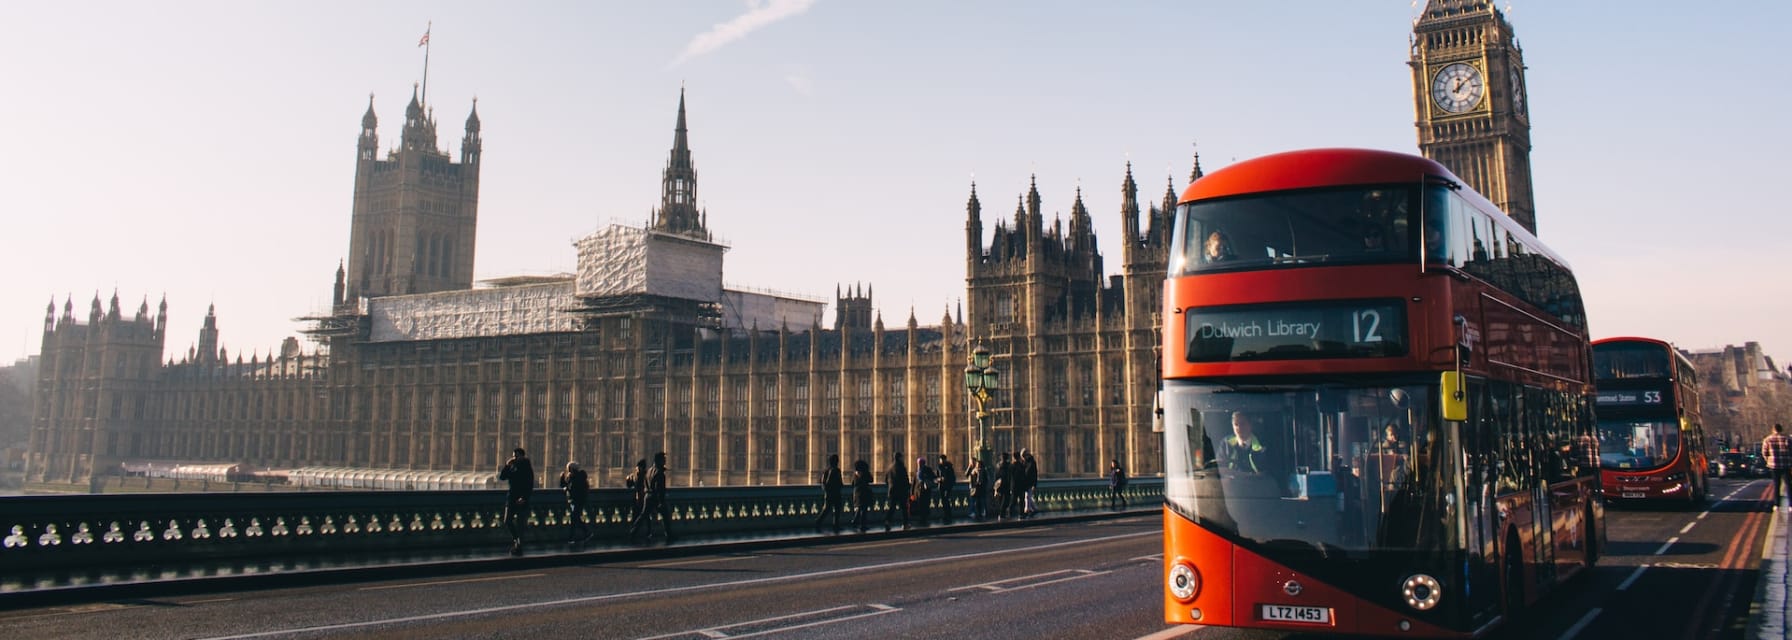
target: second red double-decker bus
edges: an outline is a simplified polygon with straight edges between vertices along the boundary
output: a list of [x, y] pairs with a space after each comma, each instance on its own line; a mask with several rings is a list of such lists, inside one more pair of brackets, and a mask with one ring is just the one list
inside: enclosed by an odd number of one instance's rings
[[1650, 338], [1620, 337], [1593, 342], [1593, 354], [1602, 484], [1606, 498], [1619, 501], [1681, 502], [1689, 506], [1702, 505], [1707, 497], [1707, 465], [1704, 434], [1700, 417], [1697, 373], [1690, 360], [1667, 342]]
[[1592, 565], [1604, 543], [1587, 334], [1579, 290], [1566, 263], [1438, 163], [1411, 155], [1369, 150], [1323, 149], [1284, 153], [1238, 163], [1194, 182], [1180, 200], [1165, 291], [1162, 400], [1166, 478], [1164, 604], [1168, 622], [1382, 636], [1463, 637], [1479, 636], [1568, 577]]

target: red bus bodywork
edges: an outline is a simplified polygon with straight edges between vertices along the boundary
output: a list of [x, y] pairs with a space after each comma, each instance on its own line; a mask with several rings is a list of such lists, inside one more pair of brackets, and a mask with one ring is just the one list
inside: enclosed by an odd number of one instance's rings
[[[1679, 434], [1675, 454], [1655, 467], [1630, 469], [1621, 464], [1602, 464], [1601, 481], [1605, 497], [1612, 502], [1679, 503], [1692, 507], [1702, 506], [1708, 495], [1708, 465], [1695, 370], [1690, 361], [1669, 342], [1647, 337], [1611, 337], [1592, 342], [1596, 358], [1602, 351], [1618, 348], [1658, 351], [1669, 370], [1662, 376], [1616, 378], [1603, 375], [1596, 366], [1595, 381], [1600, 393], [1598, 404], [1602, 425], [1609, 414], [1613, 417], [1653, 418], [1665, 422], [1670, 421]], [[1662, 393], [1658, 406], [1637, 406], [1649, 391]]]
[[[1165, 381], [1225, 384], [1297, 378], [1348, 379], [1356, 375], [1427, 374], [1434, 383], [1441, 372], [1458, 370], [1471, 379], [1543, 389], [1569, 397], [1590, 397], [1590, 354], [1584, 328], [1572, 326], [1457, 268], [1423, 262], [1301, 267], [1184, 274], [1175, 247], [1164, 291], [1162, 376]], [[1167, 622], [1247, 627], [1305, 632], [1436, 637], [1476, 637], [1498, 624], [1507, 608], [1524, 606], [1561, 581], [1593, 564], [1604, 541], [1596, 473], [1583, 470], [1579, 476], [1539, 481], [1520, 490], [1500, 490], [1473, 504], [1479, 513], [1462, 515], [1458, 551], [1465, 568], [1461, 576], [1439, 575], [1451, 610], [1420, 611], [1399, 602], [1401, 567], [1375, 567], [1396, 581], [1379, 580], [1368, 592], [1333, 584], [1324, 577], [1295, 569], [1278, 552], [1203, 525], [1167, 502], [1164, 515], [1165, 613]], [[1360, 358], [1264, 359], [1190, 362], [1185, 310], [1345, 300], [1399, 300], [1405, 305], [1405, 355]], [[1179, 201], [1178, 237], [1183, 235], [1190, 204], [1275, 192], [1313, 190], [1352, 185], [1460, 185], [1461, 181], [1435, 161], [1396, 152], [1351, 149], [1321, 149], [1283, 153], [1244, 161], [1205, 176], [1188, 187]], [[1464, 187], [1457, 194], [1479, 211], [1491, 212], [1506, 235], [1530, 245], [1532, 254], [1559, 264], [1561, 260], [1483, 198]], [[1324, 623], [1265, 619], [1266, 607], [1286, 604], [1330, 613]], [[1197, 586], [1193, 598], [1178, 598], [1171, 588], [1179, 564], [1194, 570]], [[1463, 423], [1452, 423], [1449, 433], [1466, 433]], [[1310, 567], [1326, 567], [1324, 559], [1307, 561]], [[1179, 437], [1174, 428], [1165, 428], [1166, 439]], [[1469, 353], [1459, 364], [1459, 345]]]

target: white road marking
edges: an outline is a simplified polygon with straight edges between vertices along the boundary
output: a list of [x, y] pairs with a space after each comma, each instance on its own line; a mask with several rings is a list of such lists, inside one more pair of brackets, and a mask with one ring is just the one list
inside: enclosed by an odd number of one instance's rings
[[1559, 638], [1559, 640], [1569, 640], [1573, 638], [1588, 625], [1601, 613], [1602, 609], [1598, 608], [1594, 608], [1586, 613], [1578, 622], [1566, 630]]
[[429, 586], [509, 580], [545, 576], [544, 573], [525, 574], [449, 580], [364, 587], [357, 589], [363, 591], [371, 591]]
[[1204, 628], [1202, 625], [1178, 625], [1161, 631], [1137, 638], [1134, 640], [1166, 640], [1180, 637], [1192, 634]]
[[639, 565], [642, 568], [659, 568], [734, 561], [744, 559], [761, 557], [754, 554], [744, 554], [712, 558], [667, 562], [651, 564]]
[[1163, 557], [1162, 553], [1135, 557], [1128, 560], [1133, 562], [1144, 561], [1161, 561]]
[[1078, 570], [1062, 570], [1026, 576], [1022, 576], [991, 582], [950, 588], [948, 592], [980, 589], [993, 593], [998, 593], [1025, 589], [1111, 573], [1106, 571]]
[[[869, 604], [865, 605], [850, 605], [746, 621], [714, 627], [646, 637], [638, 640], [658, 640], [695, 635], [719, 639], [747, 638], [842, 622], [893, 613], [901, 610], [884, 604]], [[803, 623], [759, 630], [749, 633], [737, 635], [730, 634], [723, 630], [798, 618], [809, 617], [860, 608], [861, 606], [873, 609], [872, 611], [846, 616], [811, 621]]]
[[1670, 538], [1651, 555], [1659, 556], [1664, 554], [1670, 547], [1678, 542], [1679, 538], [1678, 536]]
[[806, 580], [827, 576], [861, 573], [877, 574], [889, 569], [920, 564], [949, 563], [963, 560], [1020, 553], [1031, 553], [1046, 549], [1089, 544], [1093, 542], [1163, 535], [1161, 530], [1146, 531], [1055, 542], [1016, 548], [985, 551], [938, 557], [921, 558], [796, 574], [607, 594], [526, 603], [325, 625], [306, 626], [208, 638], [203, 640], [234, 640], [369, 628], [407, 623], [465, 618], [491, 614], [617, 600], [646, 598], [670, 594]]
[[1689, 523], [1679, 531], [1679, 534], [1683, 535], [1689, 532], [1697, 523], [1696, 521]]
[[1617, 587], [1616, 591], [1625, 591], [1637, 580], [1650, 565], [1645, 564], [1637, 567], [1635, 571], [1628, 577]]

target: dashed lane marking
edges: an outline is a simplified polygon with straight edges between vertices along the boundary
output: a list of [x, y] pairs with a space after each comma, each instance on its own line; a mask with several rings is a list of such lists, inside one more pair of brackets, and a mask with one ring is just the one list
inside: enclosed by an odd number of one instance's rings
[[1581, 619], [1563, 633], [1558, 640], [1569, 640], [1573, 638], [1587, 626], [1601, 613], [1602, 609], [1598, 608], [1594, 608], [1586, 613]]
[[533, 573], [529, 574], [521, 574], [452, 580], [436, 581], [362, 587], [357, 590], [371, 591], [441, 585], [500, 581], [546, 576], [545, 573]]

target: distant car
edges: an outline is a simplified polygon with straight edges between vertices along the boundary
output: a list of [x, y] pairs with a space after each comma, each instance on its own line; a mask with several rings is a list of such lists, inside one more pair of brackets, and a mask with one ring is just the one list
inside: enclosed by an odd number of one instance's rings
[[1752, 477], [1758, 475], [1758, 464], [1747, 454], [1732, 452], [1727, 452], [1719, 455], [1714, 461], [1716, 475], [1721, 478]]
[[1764, 459], [1760, 454], [1746, 454], [1748, 465], [1749, 475], [1756, 477], [1769, 477], [1771, 474], [1765, 463]]

